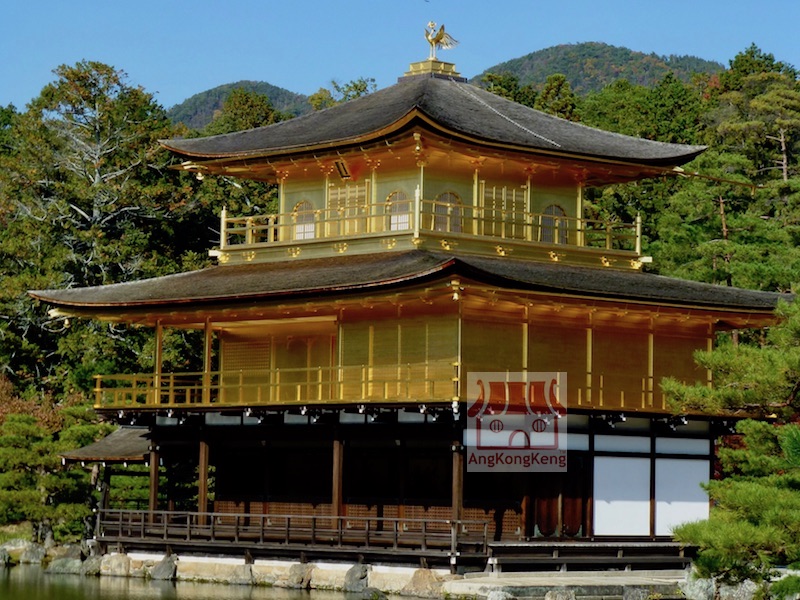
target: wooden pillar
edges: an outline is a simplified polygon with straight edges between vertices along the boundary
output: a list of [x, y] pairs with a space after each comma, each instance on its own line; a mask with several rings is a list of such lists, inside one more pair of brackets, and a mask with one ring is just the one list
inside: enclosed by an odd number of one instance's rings
[[530, 525], [533, 518], [531, 490], [530, 474], [526, 472], [523, 476], [525, 477], [524, 492], [521, 501], [521, 511], [520, 518], [522, 537], [532, 537], [536, 528]]
[[110, 465], [104, 463], [103, 470], [103, 474], [100, 499], [100, 509], [104, 510], [109, 508], [110, 486], [112, 474], [112, 469]]
[[452, 462], [452, 519], [455, 521], [463, 518], [463, 502], [464, 480], [464, 458], [463, 447], [460, 440], [451, 442]]
[[[343, 516], [343, 472], [344, 444], [339, 434], [335, 434], [333, 441], [332, 483], [331, 514], [332, 517], [339, 517]], [[334, 528], [338, 527], [338, 519], [332, 519], [332, 524]]]
[[148, 510], [153, 511], [158, 510], [159, 467], [159, 456], [158, 447], [153, 444], [150, 448], [149, 460], [150, 474]]
[[[209, 449], [209, 445], [206, 439], [201, 439], [199, 443], [198, 478], [198, 512], [203, 513], [207, 512], [208, 492]], [[200, 522], [205, 524], [205, 518], [201, 518]]]
[[160, 459], [157, 445], [151, 444], [150, 448], [149, 461], [150, 472], [149, 477], [149, 490], [148, 509], [150, 512], [149, 518], [152, 523], [154, 520], [154, 511], [158, 510], [159, 473], [159, 461]]

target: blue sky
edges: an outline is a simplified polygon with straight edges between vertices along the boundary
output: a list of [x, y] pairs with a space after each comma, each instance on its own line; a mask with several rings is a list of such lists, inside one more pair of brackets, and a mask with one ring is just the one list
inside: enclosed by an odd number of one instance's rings
[[104, 62], [126, 72], [132, 84], [141, 85], [167, 109], [194, 94], [222, 84], [245, 79], [265, 81], [296, 92], [310, 94], [334, 80], [344, 82], [361, 77], [374, 77], [379, 88], [390, 85], [414, 62], [428, 57], [423, 31], [428, 20], [443, 24], [460, 43], [457, 48], [439, 53], [441, 59], [455, 63], [462, 76], [471, 77], [500, 62], [557, 44], [597, 41], [658, 55], [689, 54], [725, 64], [752, 43], [779, 59], [800, 68], [800, 41], [795, 32], [800, 22], [800, 3], [796, 0], [548, 0], [192, 0], [140, 0], [136, 2], [85, 0], [15, 0], [4, 5], [0, 27], [0, 106], [12, 103], [21, 109], [54, 79], [51, 71], [60, 64], [73, 64], [83, 59]]

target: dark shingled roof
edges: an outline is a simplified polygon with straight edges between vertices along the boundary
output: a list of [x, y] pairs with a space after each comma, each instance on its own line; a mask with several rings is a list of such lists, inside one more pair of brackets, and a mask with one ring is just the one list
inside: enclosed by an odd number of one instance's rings
[[403, 77], [394, 85], [334, 107], [268, 126], [229, 134], [201, 138], [164, 140], [161, 144], [185, 158], [206, 159], [275, 155], [307, 149], [336, 146], [381, 135], [398, 127], [406, 116], [423, 115], [457, 137], [459, 134], [491, 144], [510, 145], [533, 151], [590, 157], [663, 167], [683, 164], [702, 152], [706, 147], [655, 142], [603, 131], [554, 117], [503, 98], [473, 85], [435, 76]]
[[79, 462], [142, 462], [146, 460], [149, 453], [150, 442], [148, 438], [149, 430], [145, 427], [132, 427], [124, 426], [98, 441], [73, 451], [62, 453], [61, 457], [66, 461]]
[[197, 304], [245, 299], [253, 300], [338, 294], [394, 287], [448, 277], [460, 276], [507, 288], [603, 299], [700, 307], [725, 310], [771, 311], [780, 298], [792, 299], [790, 295], [742, 289], [670, 278], [642, 272], [531, 262], [498, 257], [456, 256], [447, 253], [413, 250], [411, 251], [239, 265], [221, 265], [202, 270], [134, 282], [87, 288], [35, 291], [29, 292], [36, 298], [63, 308], [107, 309]]

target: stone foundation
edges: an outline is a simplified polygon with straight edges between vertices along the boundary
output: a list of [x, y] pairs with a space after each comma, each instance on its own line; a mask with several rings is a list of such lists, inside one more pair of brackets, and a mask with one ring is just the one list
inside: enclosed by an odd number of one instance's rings
[[291, 589], [303, 589], [341, 591], [361, 594], [366, 598], [374, 598], [377, 592], [429, 598], [438, 598], [442, 596], [442, 584], [457, 577], [444, 570], [421, 569], [410, 567], [321, 562], [313, 563], [302, 563], [278, 560], [256, 560], [251, 564], [240, 558], [180, 556], [168, 557], [142, 553], [116, 554], [103, 555], [100, 564], [100, 574], [105, 576], [162, 579], [174, 568], [174, 579], [179, 581], [266, 586]]

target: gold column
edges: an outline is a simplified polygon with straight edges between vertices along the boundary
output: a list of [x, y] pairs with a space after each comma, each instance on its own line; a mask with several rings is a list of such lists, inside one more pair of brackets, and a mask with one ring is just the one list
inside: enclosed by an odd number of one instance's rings
[[473, 176], [473, 199], [471, 215], [472, 213], [472, 227], [470, 233], [474, 234], [482, 234], [483, 232], [479, 230], [479, 223], [483, 223], [484, 221], [482, 212], [484, 207], [480, 195], [480, 190], [479, 169], [475, 168]]
[[211, 398], [211, 371], [212, 355], [213, 331], [210, 319], [206, 319], [204, 327], [204, 345], [203, 368], [202, 404], [206, 405], [210, 404]]
[[586, 328], [586, 390], [585, 403], [591, 407], [593, 399], [592, 396], [592, 385], [593, 381], [592, 372], [593, 365], [592, 363], [593, 359], [592, 355], [593, 351], [592, 344], [592, 329], [591, 326]]
[[[153, 381], [154, 393], [154, 400], [156, 404], [161, 404], [162, 400], [161, 393], [161, 389], [163, 353], [163, 325], [160, 319], [156, 321], [155, 336], [154, 367], [154, 377]], [[168, 402], [171, 403], [173, 399], [169, 397]]]
[[577, 189], [576, 208], [576, 215], [579, 225], [576, 242], [575, 242], [577, 246], [585, 246], [585, 229], [584, 231], [585, 224], [583, 218], [583, 183], [578, 183]]

